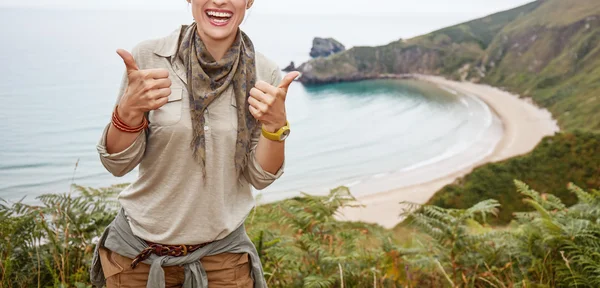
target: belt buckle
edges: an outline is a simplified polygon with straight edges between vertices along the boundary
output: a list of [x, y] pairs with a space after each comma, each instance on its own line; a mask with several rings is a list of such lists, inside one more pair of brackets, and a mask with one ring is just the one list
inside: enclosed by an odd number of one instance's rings
[[182, 255], [185, 256], [186, 256], [188, 252], [187, 247], [187, 245], [180, 245], [182, 248]]

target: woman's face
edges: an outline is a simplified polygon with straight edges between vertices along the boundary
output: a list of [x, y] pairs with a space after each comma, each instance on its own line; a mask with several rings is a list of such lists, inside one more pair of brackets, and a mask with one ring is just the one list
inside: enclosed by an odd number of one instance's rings
[[193, 16], [198, 26], [200, 35], [216, 41], [228, 39], [236, 34], [239, 26], [242, 22], [244, 18], [246, 10], [252, 5], [253, 0], [188, 0], [192, 7]]

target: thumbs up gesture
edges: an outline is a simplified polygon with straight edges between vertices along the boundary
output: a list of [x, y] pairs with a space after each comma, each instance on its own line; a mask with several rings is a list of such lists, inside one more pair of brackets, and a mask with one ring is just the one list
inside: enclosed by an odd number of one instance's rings
[[171, 83], [168, 70], [164, 69], [154, 69], [140, 70], [133, 56], [128, 51], [118, 48], [117, 53], [123, 60], [126, 67], [128, 81], [128, 85], [118, 104], [118, 112], [123, 121], [128, 125], [134, 126], [138, 125], [142, 122], [144, 113], [149, 111], [158, 109], [168, 102], [168, 97], [171, 93]]
[[287, 74], [278, 87], [273, 86], [263, 81], [258, 81], [250, 91], [249, 103], [250, 105], [249, 109], [251, 113], [256, 119], [260, 121], [265, 129], [270, 132], [275, 132], [286, 125], [287, 120], [285, 108], [285, 101], [290, 84], [299, 76], [299, 72], [294, 71]]

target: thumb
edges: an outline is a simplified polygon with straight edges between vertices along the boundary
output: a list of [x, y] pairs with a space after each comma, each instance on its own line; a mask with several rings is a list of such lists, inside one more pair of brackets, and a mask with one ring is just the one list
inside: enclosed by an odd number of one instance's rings
[[118, 48], [117, 53], [123, 60], [127, 70], [127, 74], [128, 74], [134, 71], [138, 71], [139, 69], [136, 63], [134, 58], [131, 53], [123, 49], [119, 49]]
[[283, 79], [279, 85], [278, 88], [280, 88], [284, 90], [287, 94], [287, 91], [292, 82], [300, 75], [300, 72], [296, 71], [294, 71], [289, 73], [283, 78]]

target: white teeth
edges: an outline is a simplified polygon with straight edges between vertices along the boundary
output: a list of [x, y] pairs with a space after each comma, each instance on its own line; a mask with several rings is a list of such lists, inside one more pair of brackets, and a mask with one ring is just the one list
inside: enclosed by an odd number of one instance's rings
[[232, 16], [232, 14], [231, 13], [221, 12], [211, 11], [207, 11], [207, 15], [211, 16], [216, 17], [228, 18]]

